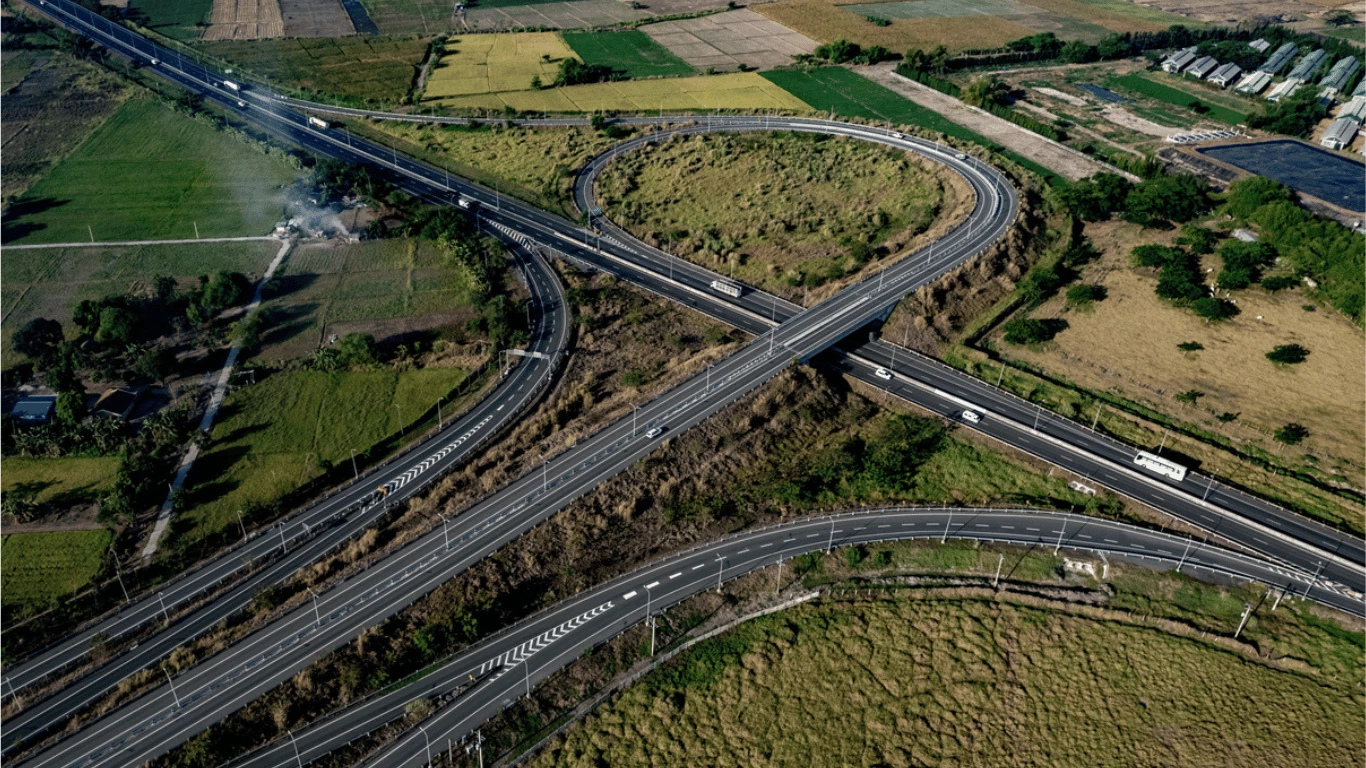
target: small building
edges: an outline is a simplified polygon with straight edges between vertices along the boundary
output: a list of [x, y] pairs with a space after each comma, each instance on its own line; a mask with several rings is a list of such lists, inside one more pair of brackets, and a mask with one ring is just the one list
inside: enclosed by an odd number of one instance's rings
[[1344, 117], [1353, 118], [1360, 122], [1366, 122], [1366, 96], [1357, 96], [1350, 100], [1340, 107], [1337, 113], [1336, 117]]
[[1230, 62], [1223, 65], [1216, 69], [1207, 79], [1208, 82], [1218, 85], [1222, 88], [1226, 88], [1241, 76], [1242, 70], [1240, 66], [1235, 63]]
[[1270, 48], [1270, 44], [1266, 39], [1259, 38], [1249, 43], [1249, 47], [1258, 52], [1259, 53], [1265, 53]]
[[1246, 74], [1236, 87], [1236, 92], [1252, 95], [1256, 95], [1265, 89], [1272, 82], [1272, 76], [1268, 73], [1260, 71], [1255, 71]]
[[1213, 57], [1205, 56], [1196, 60], [1185, 69], [1185, 74], [1201, 79], [1215, 70], [1218, 66], [1218, 62]]
[[1293, 94], [1304, 82], [1296, 79], [1288, 79], [1274, 86], [1267, 94], [1265, 98], [1269, 101], [1276, 102]]
[[1257, 70], [1273, 75], [1278, 74], [1298, 53], [1298, 47], [1293, 43], [1285, 43], [1272, 54]]
[[1249, 243], [1254, 243], [1259, 241], [1259, 237], [1256, 233], [1244, 228], [1237, 228], [1231, 233], [1233, 237], [1241, 241]]
[[1347, 117], [1339, 117], [1333, 121], [1320, 141], [1321, 145], [1329, 149], [1340, 150], [1349, 146], [1359, 130], [1360, 125], [1357, 121]]
[[102, 393], [92, 409], [93, 415], [116, 418], [126, 422], [142, 395], [140, 391], [136, 392], [117, 388], [111, 388]]
[[1175, 74], [1180, 72], [1196, 60], [1196, 49], [1195, 46], [1177, 51], [1169, 55], [1161, 64], [1162, 69], [1170, 73]]
[[29, 396], [22, 398], [16, 403], [11, 412], [12, 417], [16, 423], [24, 425], [37, 425], [49, 423], [54, 415], [57, 396]]

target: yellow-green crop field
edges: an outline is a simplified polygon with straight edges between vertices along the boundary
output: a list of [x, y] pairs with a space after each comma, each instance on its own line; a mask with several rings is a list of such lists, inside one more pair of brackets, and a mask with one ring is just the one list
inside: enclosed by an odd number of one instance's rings
[[438, 64], [429, 75], [424, 91], [424, 101], [433, 101], [458, 96], [530, 89], [532, 78], [539, 76], [543, 82], [550, 83], [555, 79], [560, 61], [575, 55], [558, 33], [537, 32], [476, 35], [453, 38], [446, 43], [446, 50]]
[[755, 73], [734, 73], [721, 75], [639, 81], [623, 81], [600, 83], [536, 91], [514, 91], [454, 97], [441, 100], [442, 105], [457, 108], [502, 110], [506, 107], [529, 112], [566, 112], [737, 109], [767, 109], [810, 110], [808, 105]]

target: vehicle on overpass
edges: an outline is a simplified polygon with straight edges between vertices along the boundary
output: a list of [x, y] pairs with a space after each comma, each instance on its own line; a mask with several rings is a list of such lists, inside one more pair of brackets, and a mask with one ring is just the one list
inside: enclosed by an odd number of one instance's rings
[[1188, 470], [1185, 466], [1160, 457], [1154, 454], [1144, 451], [1139, 451], [1134, 458], [1134, 464], [1172, 479], [1178, 482], [1184, 480]]
[[711, 288], [721, 293], [738, 299], [742, 294], [742, 289], [739, 285], [720, 280], [713, 280], [710, 284]]
[[331, 126], [329, 122], [320, 118], [313, 116], [308, 116], [308, 124], [312, 127], [322, 130], [329, 129]]

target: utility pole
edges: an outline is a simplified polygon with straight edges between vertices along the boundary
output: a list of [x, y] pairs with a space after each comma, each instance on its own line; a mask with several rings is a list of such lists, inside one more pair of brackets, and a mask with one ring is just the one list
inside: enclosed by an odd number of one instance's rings
[[438, 430], [443, 429], [443, 418], [442, 414], [441, 403], [442, 399], [440, 397], [437, 404], [438, 412]]
[[1001, 384], [1005, 370], [1004, 362], [1002, 362], [999, 374], [998, 375], [998, 380], [996, 383], [996, 387], [999, 391]]
[[724, 560], [723, 556], [718, 555], [717, 561], [718, 565], [718, 577], [716, 590], [718, 594], [721, 592], [722, 575], [724, 568]]
[[1272, 612], [1274, 612], [1277, 608], [1281, 600], [1285, 593], [1285, 590], [1282, 589], [1277, 591], [1277, 596], [1273, 604]]
[[1098, 422], [1099, 417], [1102, 411], [1103, 405], [1097, 402], [1097, 408], [1096, 412], [1091, 429], [1094, 433], [1096, 429]]
[[950, 510], [949, 516], [944, 529], [943, 534], [941, 538], [941, 544], [946, 543], [948, 533], [951, 526], [953, 513]]
[[784, 561], [780, 558], [777, 563], [778, 568], [777, 572], [777, 576], [775, 580], [775, 586], [774, 593], [776, 597], [780, 591], [781, 585], [781, 576], [783, 564]]
[[450, 550], [450, 546], [448, 530], [448, 518], [442, 515], [444, 545], [446, 550]]
[[543, 493], [548, 493], [548, 458], [543, 461]]
[[632, 407], [633, 408], [632, 415], [632, 437], [636, 436], [637, 428], [637, 413], [639, 409], [638, 406], [633, 404]]
[[284, 534], [284, 526], [282, 522], [277, 528], [281, 539], [282, 545], [282, 553], [287, 551], [287, 543]]
[[1176, 573], [1180, 573], [1181, 569], [1190, 550], [1192, 542], [1188, 540], [1185, 550], [1179, 563], [1175, 571]]
[[181, 703], [178, 697], [178, 693], [176, 691], [173, 680], [167, 669], [163, 665], [162, 669], [168, 680], [168, 684], [173, 694], [177, 709], [181, 707]]
[[829, 539], [827, 547], [826, 554], [828, 554], [832, 551], [833, 547], [833, 538], [835, 531], [835, 522], [833, 519], [831, 522]]
[[1211, 475], [1208, 480], [1207, 488], [1202, 497], [1202, 502], [1205, 502], [1212, 489], [1213, 480], [1213, 476]]
[[1056, 556], [1060, 550], [1061, 545], [1065, 532], [1065, 521], [1060, 528], [1058, 541], [1055, 546], [1054, 555]]
[[655, 582], [645, 587], [647, 594], [647, 603], [646, 618], [650, 625], [651, 630], [650, 647], [649, 657], [655, 656], [656, 626], [652, 612], [652, 588], [659, 583]]
[[1003, 565], [1004, 555], [1000, 553], [998, 563], [998, 567], [993, 583], [993, 588], [998, 588], [1000, 575]]
[[121, 569], [120, 569], [117, 556], [112, 546], [109, 552], [110, 556], [115, 568], [118, 581], [125, 598], [125, 603], [130, 602], [130, 599], [121, 576]]
[[1252, 612], [1252, 605], [1249, 603], [1245, 603], [1245, 608], [1240, 618], [1240, 622], [1233, 636], [1234, 639], [1237, 639], [1244, 627]]
[[418, 725], [419, 731], [423, 734], [426, 745], [427, 761], [428, 766], [432, 765], [432, 760], [430, 739], [426, 731], [424, 726]]
[[529, 700], [531, 693], [529, 678], [529, 656], [523, 662], [525, 678], [526, 691], [526, 695]]

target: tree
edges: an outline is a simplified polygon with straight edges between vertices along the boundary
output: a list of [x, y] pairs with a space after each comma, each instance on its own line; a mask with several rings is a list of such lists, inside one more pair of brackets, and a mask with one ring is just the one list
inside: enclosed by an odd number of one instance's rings
[[177, 282], [175, 278], [168, 276], [156, 276], [153, 280], [153, 295], [162, 302], [169, 303], [174, 301], [177, 296]]
[[1301, 363], [1305, 361], [1310, 351], [1306, 348], [1298, 344], [1288, 344], [1277, 346], [1265, 355], [1267, 359], [1278, 365], [1292, 365]]
[[1297, 287], [1301, 282], [1293, 276], [1278, 275], [1265, 277], [1261, 281], [1262, 288], [1272, 293]]
[[975, 79], [963, 89], [961, 99], [964, 103], [983, 108], [995, 105], [1003, 105], [1008, 98], [1009, 88], [1005, 83], [993, 77]]
[[1290, 136], [1306, 136], [1315, 125], [1327, 115], [1327, 107], [1320, 102], [1317, 95], [1319, 89], [1310, 87], [1303, 87], [1263, 110], [1249, 116], [1247, 122], [1250, 127]]
[[58, 395], [55, 405], [55, 416], [58, 423], [67, 426], [73, 426], [81, 422], [88, 414], [85, 403], [86, 398], [84, 392], [67, 391]]
[[1274, 432], [1274, 438], [1276, 441], [1286, 445], [1296, 445], [1302, 442], [1305, 438], [1309, 436], [1309, 432], [1307, 428], [1297, 423], [1289, 423]]
[[45, 318], [32, 318], [12, 334], [11, 339], [14, 350], [32, 359], [41, 360], [51, 355], [64, 338], [61, 325], [58, 321]]
[[1080, 40], [1072, 40], [1063, 45], [1059, 54], [1059, 59], [1065, 63], [1071, 64], [1093, 62], [1101, 57], [1097, 48]]
[[543, 87], [542, 81], [539, 75], [535, 75], [531, 80], [530, 85], [531, 90], [541, 90]]
[[1205, 255], [1211, 253], [1219, 240], [1219, 235], [1214, 232], [1195, 223], [1182, 224], [1180, 236], [1176, 239], [1177, 243], [1188, 247], [1191, 253], [1198, 255]]
[[1208, 211], [1212, 205], [1207, 183], [1192, 174], [1177, 174], [1147, 179], [1135, 186], [1126, 198], [1124, 215], [1127, 220], [1148, 227], [1167, 222], [1186, 222]]
[[95, 335], [96, 340], [103, 344], [125, 344], [131, 341], [136, 336], [137, 317], [132, 311], [122, 306], [114, 305], [107, 305], [101, 309], [99, 325]]
[[141, 352], [132, 364], [131, 369], [136, 375], [148, 380], [164, 382], [174, 370], [177, 359], [172, 350], [154, 347], [149, 347]]
[[1102, 39], [1097, 45], [1097, 51], [1100, 58], [1110, 60], [1128, 57], [1132, 52], [1131, 42], [1127, 34], [1120, 34], [1116, 33]]
[[73, 310], [73, 323], [85, 333], [94, 334], [99, 326], [102, 303], [91, 299], [86, 299], [79, 302]]
[[1324, 21], [1336, 27], [1349, 26], [1355, 25], [1356, 21], [1355, 17], [1351, 11], [1344, 9], [1337, 9], [1326, 12], [1323, 16]]
[[1106, 298], [1107, 292], [1104, 286], [1089, 284], [1077, 284], [1069, 288], [1066, 293], [1066, 301], [1069, 306], [1080, 309], [1088, 308], [1096, 302]]
[[1178, 349], [1182, 351], [1189, 352], [1201, 351], [1205, 348], [1201, 343], [1192, 341], [1190, 342], [1183, 342], [1177, 345]]
[[1004, 338], [1006, 342], [1018, 345], [1025, 345], [1045, 342], [1054, 338], [1057, 334], [1069, 326], [1066, 320], [1055, 320], [1047, 321], [1029, 318], [1017, 318], [1006, 323]]
[[1224, 210], [1238, 219], [1248, 219], [1262, 206], [1277, 201], [1294, 202], [1294, 193], [1289, 188], [1275, 181], [1261, 176], [1254, 176], [1231, 183], [1225, 195]]
[[1227, 300], [1210, 297], [1202, 297], [1191, 302], [1190, 307], [1199, 317], [1216, 322], [1236, 316], [1239, 312], [1236, 306]]
[[1231, 238], [1220, 247], [1220, 254], [1224, 262], [1224, 267], [1219, 276], [1218, 283], [1221, 288], [1228, 290], [1239, 290], [1247, 287], [1260, 278], [1261, 269], [1274, 263], [1276, 258], [1276, 250], [1265, 242], [1246, 242]]
[[1127, 179], [1116, 174], [1102, 173], [1068, 184], [1056, 192], [1057, 198], [1062, 208], [1084, 221], [1106, 221], [1116, 212], [1122, 211], [1126, 200], [1133, 186]]
[[862, 51], [859, 45], [844, 39], [840, 39], [831, 43], [820, 45], [813, 52], [813, 56], [830, 62], [834, 64], [841, 64], [850, 62], [861, 55]]
[[337, 344], [337, 350], [341, 364], [346, 367], [373, 365], [376, 361], [376, 345], [374, 337], [369, 334], [355, 332], [344, 335]]
[[573, 57], [567, 57], [560, 61], [559, 71], [553, 84], [557, 87], [600, 82], [615, 79], [615, 74], [610, 66], [598, 64], [588, 65]]
[[864, 559], [864, 553], [861, 546], [856, 545], [850, 547], [845, 550], [845, 558], [847, 566], [852, 569], [857, 569], [862, 563]]
[[1177, 394], [1175, 398], [1177, 401], [1192, 405], [1196, 404], [1199, 398], [1204, 397], [1206, 393], [1201, 391], [1192, 389]]

